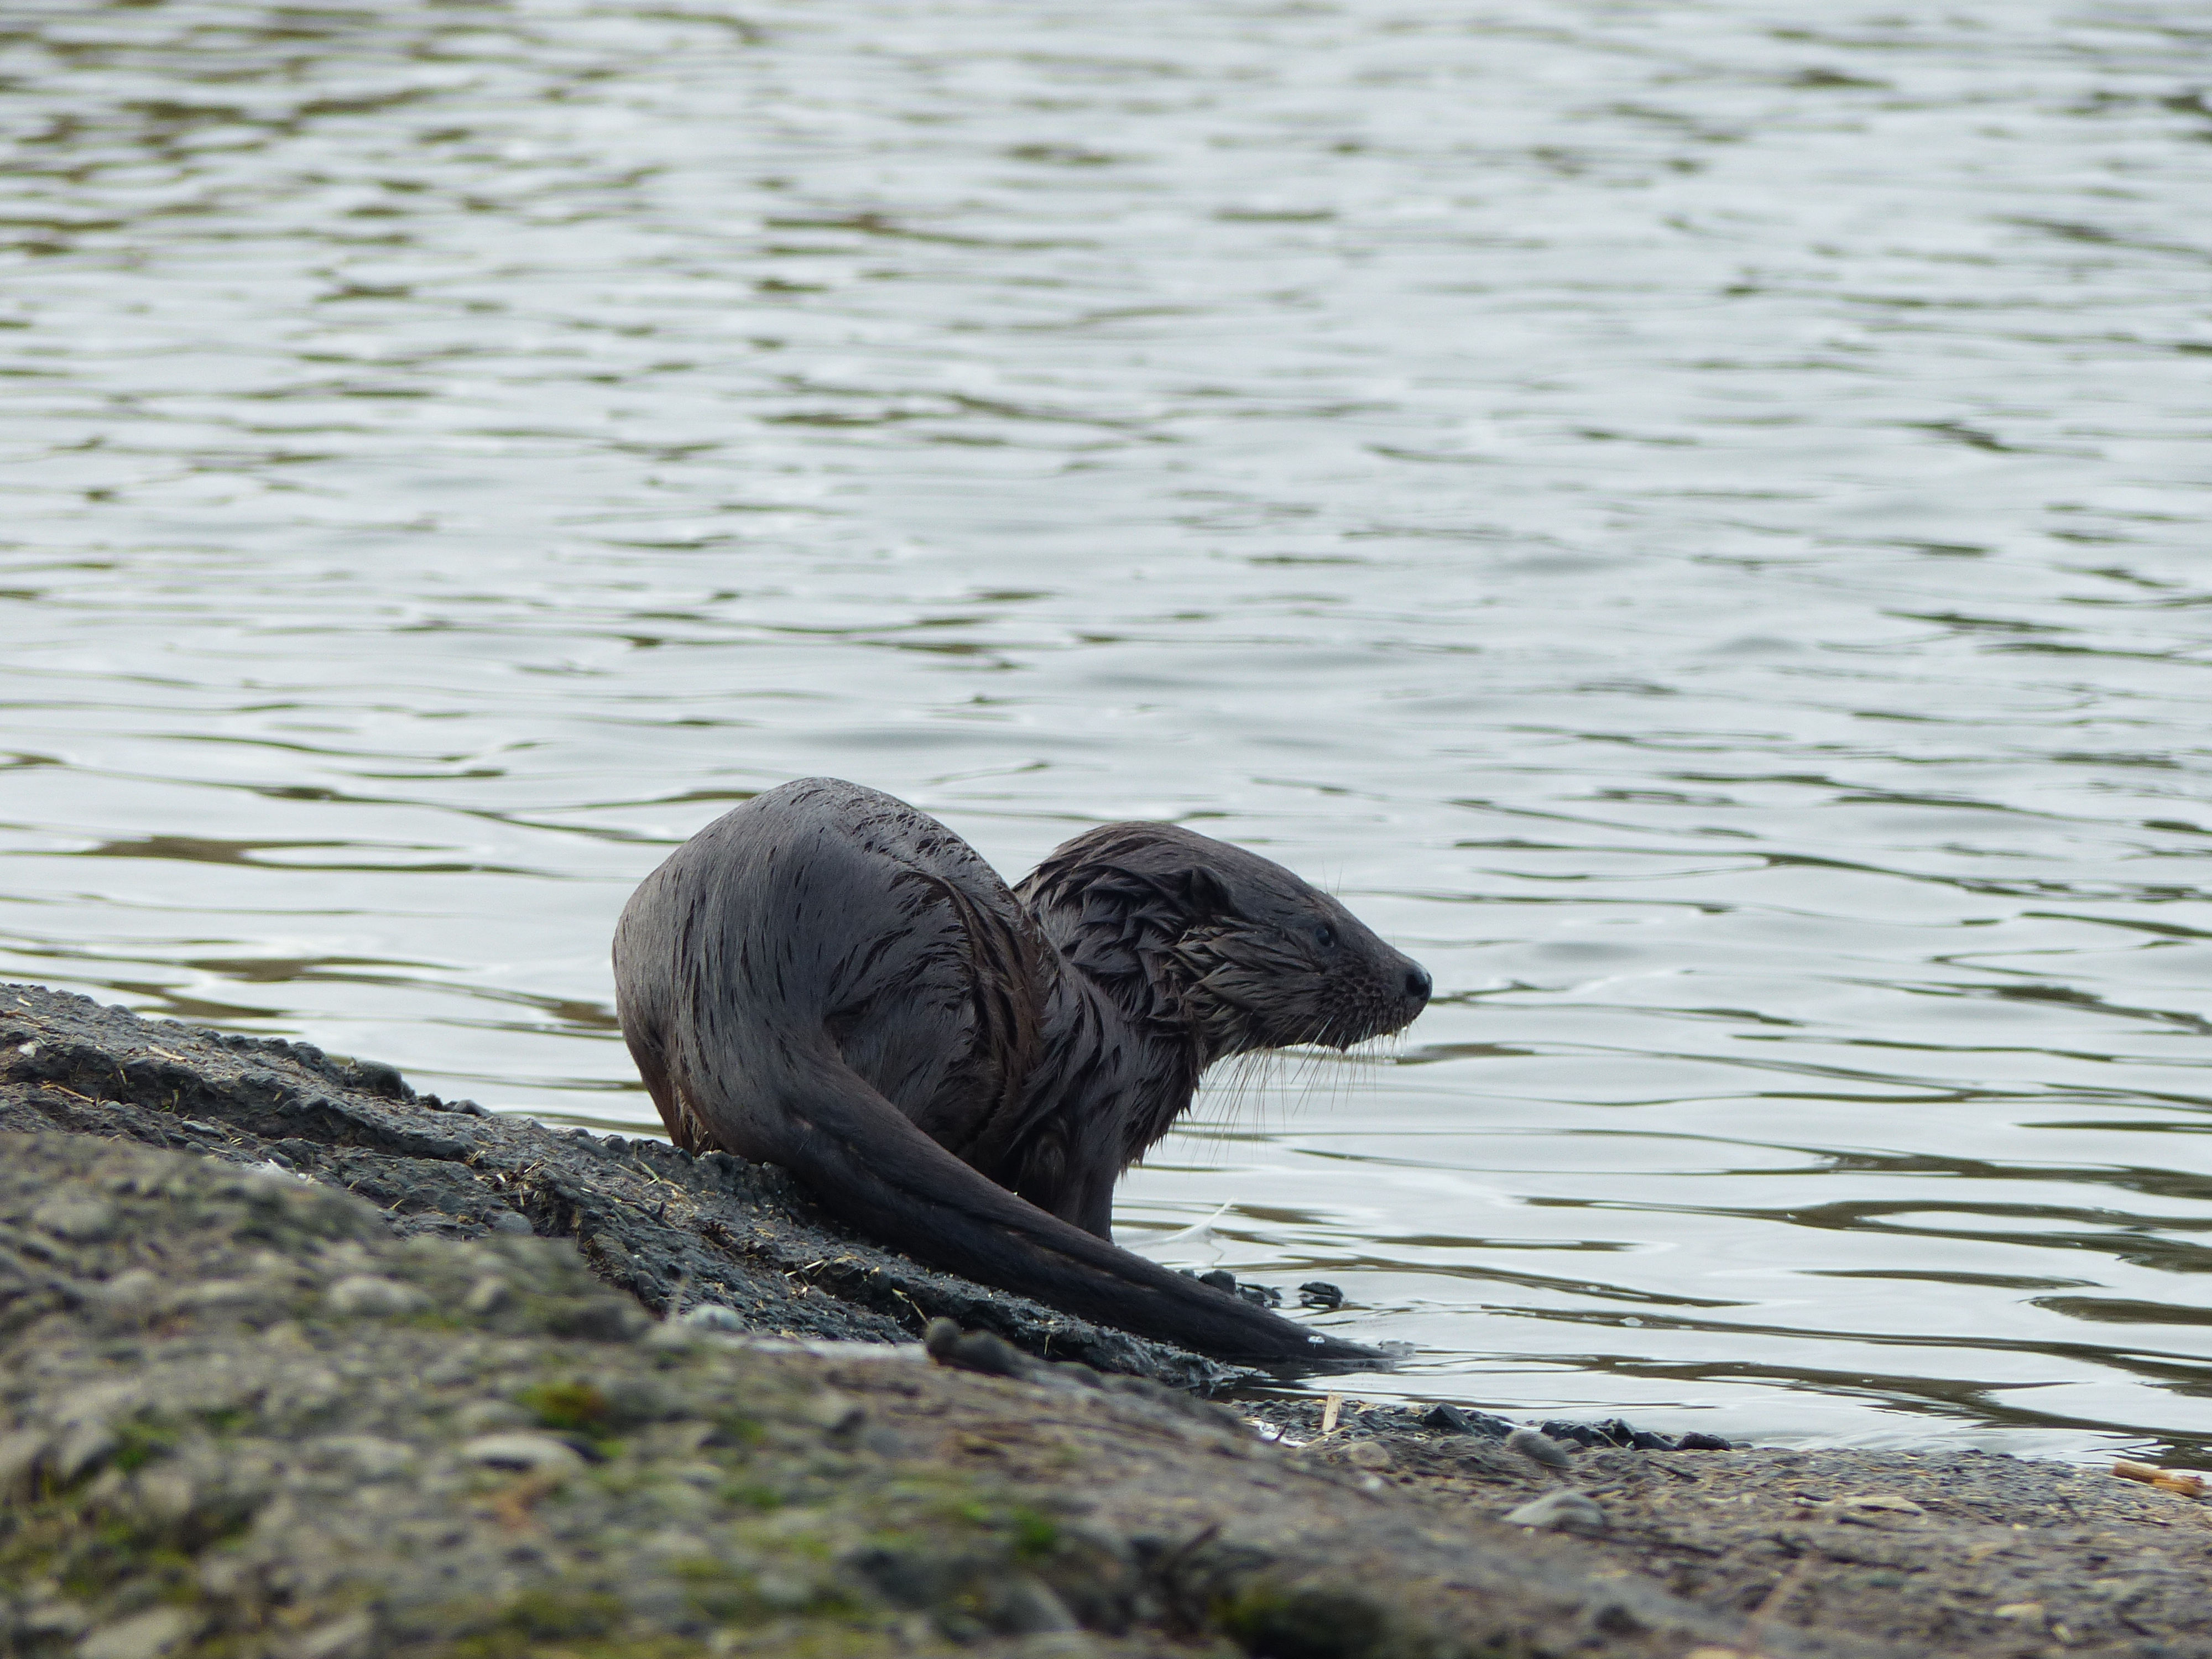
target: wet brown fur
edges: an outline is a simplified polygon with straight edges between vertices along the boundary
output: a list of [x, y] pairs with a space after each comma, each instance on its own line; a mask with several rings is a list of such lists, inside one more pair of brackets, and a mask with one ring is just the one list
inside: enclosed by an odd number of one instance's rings
[[1113, 1183], [1188, 1107], [1205, 1066], [1234, 1054], [1304, 1042], [1341, 1046], [1402, 1027], [1426, 1002], [1429, 978], [1335, 902], [1267, 859], [1171, 824], [1109, 824], [1068, 842], [1012, 892], [963, 840], [902, 801], [836, 780], [804, 780], [755, 798], [699, 833], [640, 886], [617, 930], [615, 972], [623, 1034], [672, 1138], [693, 1152], [717, 1147], [789, 1169], [827, 1210], [939, 1266], [1125, 1328], [1255, 1363], [1346, 1364], [1376, 1358], [1121, 1251], [1109, 1243]]

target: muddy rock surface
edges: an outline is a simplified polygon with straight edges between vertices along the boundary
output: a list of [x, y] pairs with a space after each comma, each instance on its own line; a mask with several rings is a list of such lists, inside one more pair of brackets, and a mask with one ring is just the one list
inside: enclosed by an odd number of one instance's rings
[[781, 1172], [715, 1152], [697, 1159], [661, 1141], [565, 1132], [414, 1091], [391, 1066], [334, 1060], [308, 1045], [238, 1036], [135, 1015], [45, 988], [0, 984], [0, 1131], [63, 1131], [202, 1153], [241, 1166], [266, 1165], [350, 1191], [384, 1211], [394, 1233], [464, 1239], [494, 1232], [571, 1238], [596, 1273], [655, 1314], [690, 1313], [761, 1333], [854, 1340], [911, 1340], [937, 1316], [994, 1334], [1023, 1350], [1202, 1390], [1220, 1389], [1251, 1374], [923, 1267], [851, 1234], [811, 1206]]
[[[9, 992], [0, 1086], [0, 1654], [34, 1659], [475, 1659], [966, 1652], [1030, 1659], [1163, 1654], [1282, 1659], [1438, 1659], [1457, 1655], [2212, 1656], [2212, 1506], [2090, 1469], [1993, 1456], [1710, 1449], [1661, 1425], [1515, 1424], [1479, 1412], [1335, 1401], [1246, 1395], [1236, 1406], [1072, 1359], [1023, 1321], [1054, 1318], [833, 1237], [766, 1170], [570, 1137], [416, 1098], [380, 1069], [143, 1022], [48, 993]], [[842, 1249], [851, 1285], [878, 1272], [936, 1297], [944, 1323], [825, 1289], [805, 1268]]]
[[[1787, 1631], [1848, 1633], [1896, 1652], [2041, 1656], [2091, 1653], [2158, 1656], [2212, 1656], [2212, 1504], [2115, 1478], [2106, 1465], [2082, 1467], [1966, 1450], [1928, 1454], [1737, 1448], [1725, 1452], [1637, 1450], [1576, 1424], [1590, 1443], [1552, 1438], [1550, 1455], [1533, 1458], [1478, 1423], [1468, 1431], [1440, 1431], [1419, 1410], [1345, 1401], [1333, 1431], [1321, 1434], [1319, 1401], [1261, 1403], [1254, 1417], [1299, 1468], [1329, 1468], [1474, 1516], [1525, 1522], [1528, 1538], [1573, 1536], [1572, 1555], [1600, 1576], [1656, 1585], [1701, 1607], [1742, 1614], [1758, 1650], [1778, 1654]], [[1532, 1517], [1538, 1504], [1571, 1494], [1584, 1503]], [[1599, 1513], [1595, 1527], [1575, 1520], [1588, 1506]]]

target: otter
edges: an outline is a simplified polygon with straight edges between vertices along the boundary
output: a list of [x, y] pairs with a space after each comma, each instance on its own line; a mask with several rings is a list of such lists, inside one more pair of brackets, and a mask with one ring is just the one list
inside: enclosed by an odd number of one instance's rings
[[1109, 823], [1069, 840], [1012, 890], [961, 837], [902, 800], [844, 781], [806, 778], [757, 795], [701, 830], [643, 881], [625, 907], [613, 943], [618, 1014], [626, 1043], [675, 1144], [695, 1152], [717, 1149], [784, 1168], [832, 1216], [927, 1262], [1103, 1322], [1246, 1364], [1335, 1370], [1377, 1363], [1376, 1351], [1328, 1337], [1115, 1246], [1109, 1218], [1114, 1182], [1188, 1109], [1205, 1067], [1231, 1054], [1306, 1042], [1341, 1047], [1404, 1027], [1428, 1001], [1430, 976], [1325, 895], [1267, 859], [1170, 823]]

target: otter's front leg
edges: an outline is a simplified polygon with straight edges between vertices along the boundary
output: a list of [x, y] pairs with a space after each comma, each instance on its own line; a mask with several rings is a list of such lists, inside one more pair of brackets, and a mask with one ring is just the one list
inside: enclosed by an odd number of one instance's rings
[[1105, 1242], [1112, 1242], [1112, 1201], [1114, 1178], [1109, 1176], [1105, 1180], [1080, 1183], [1061, 1218]]

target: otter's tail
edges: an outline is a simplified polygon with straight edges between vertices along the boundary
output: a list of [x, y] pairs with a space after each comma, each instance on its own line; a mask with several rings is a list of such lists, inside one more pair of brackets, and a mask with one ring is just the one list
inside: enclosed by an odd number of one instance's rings
[[851, 1226], [935, 1266], [1109, 1325], [1240, 1363], [1321, 1370], [1373, 1369], [1389, 1363], [1378, 1351], [1330, 1338], [1125, 1250], [1056, 1218], [1000, 1187], [939, 1146], [832, 1053], [811, 1057], [803, 1076], [773, 1085], [791, 1137], [775, 1156], [822, 1207]]

